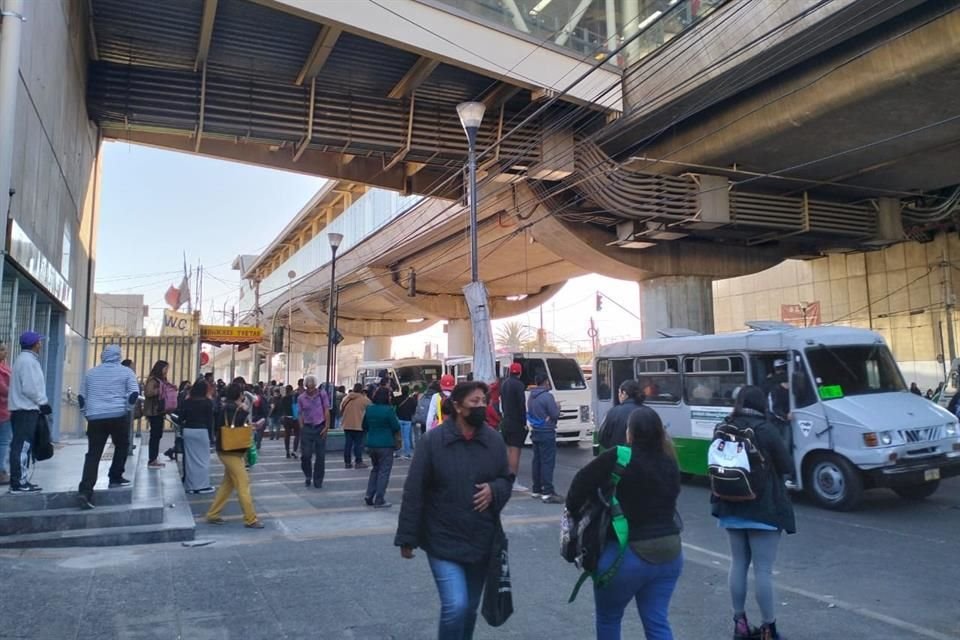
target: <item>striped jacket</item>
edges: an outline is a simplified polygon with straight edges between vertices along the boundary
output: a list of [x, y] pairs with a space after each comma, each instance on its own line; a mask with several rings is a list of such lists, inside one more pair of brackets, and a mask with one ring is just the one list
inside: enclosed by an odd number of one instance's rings
[[88, 371], [81, 384], [79, 394], [82, 398], [84, 412], [87, 420], [99, 420], [122, 417], [132, 409], [134, 403], [129, 401], [139, 396], [139, 386], [133, 371], [121, 364], [121, 351], [118, 345], [107, 345], [101, 356], [102, 364]]

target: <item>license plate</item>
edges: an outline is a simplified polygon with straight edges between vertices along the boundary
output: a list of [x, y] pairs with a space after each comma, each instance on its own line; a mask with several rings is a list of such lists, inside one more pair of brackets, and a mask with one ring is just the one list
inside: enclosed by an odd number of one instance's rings
[[940, 475], [940, 469], [938, 468], [931, 469], [925, 470], [924, 475], [924, 481], [930, 481], [939, 480], [941, 476]]

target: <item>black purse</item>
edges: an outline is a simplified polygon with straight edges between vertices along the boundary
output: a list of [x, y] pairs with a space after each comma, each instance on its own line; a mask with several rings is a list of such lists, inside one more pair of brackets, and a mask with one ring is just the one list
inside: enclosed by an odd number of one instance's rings
[[485, 580], [481, 611], [483, 617], [490, 626], [499, 627], [507, 621], [514, 611], [512, 596], [512, 586], [509, 567], [508, 554], [508, 543], [498, 514], [494, 537]]

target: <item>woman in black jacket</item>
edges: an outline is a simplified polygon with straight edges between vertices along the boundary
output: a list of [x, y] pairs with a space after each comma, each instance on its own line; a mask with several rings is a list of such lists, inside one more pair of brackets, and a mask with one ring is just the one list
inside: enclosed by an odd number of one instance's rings
[[505, 445], [497, 432], [485, 427], [487, 386], [479, 381], [457, 384], [448, 400], [452, 411], [444, 411], [445, 421], [427, 433], [417, 446], [405, 483], [395, 544], [400, 547], [402, 558], [414, 558], [413, 549], [420, 546], [426, 552], [441, 600], [438, 640], [469, 640], [473, 635], [489, 555], [495, 536], [499, 534], [498, 520], [500, 512], [510, 498], [513, 478], [509, 470]]
[[[676, 455], [658, 414], [650, 408], [641, 406], [632, 410], [626, 425], [626, 441], [631, 450], [631, 456], [615, 492], [628, 523], [628, 544], [619, 568], [607, 585], [594, 587], [596, 636], [598, 640], [620, 640], [623, 614], [627, 605], [635, 599], [647, 640], [673, 640], [668, 618], [669, 604], [683, 566], [679, 525], [676, 516], [676, 504], [680, 491], [680, 474]], [[614, 447], [598, 456], [576, 474], [567, 495], [566, 508], [574, 514], [600, 489], [608, 485], [617, 462], [617, 451]], [[601, 575], [612, 567], [620, 553], [619, 544], [611, 529], [610, 538], [599, 560], [596, 574]]]
[[626, 443], [628, 421], [632, 413], [638, 408], [643, 406], [644, 396], [639, 383], [635, 380], [626, 380], [619, 387], [619, 404], [608, 412], [601, 426], [598, 441], [600, 452]]
[[782, 637], [777, 632], [772, 574], [782, 532], [795, 533], [796, 527], [793, 508], [783, 480], [793, 471], [791, 457], [777, 427], [769, 422], [766, 416], [766, 398], [762, 390], [755, 386], [744, 386], [737, 392], [734, 411], [728, 421], [741, 429], [753, 429], [753, 441], [764, 461], [758, 471], [751, 462], [756, 498], [748, 501], [733, 502], [711, 497], [713, 515], [719, 519], [720, 526], [728, 531], [732, 560], [728, 580], [734, 615], [734, 640], [744, 640], [757, 637], [747, 621], [745, 610], [748, 571], [751, 564], [754, 568], [756, 598], [763, 618], [759, 637], [763, 640], [777, 640]]

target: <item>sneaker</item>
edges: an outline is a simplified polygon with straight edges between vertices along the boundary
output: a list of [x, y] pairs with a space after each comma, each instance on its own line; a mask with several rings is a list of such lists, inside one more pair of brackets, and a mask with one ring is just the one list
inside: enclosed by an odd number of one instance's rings
[[368, 468], [368, 465], [362, 462], [358, 462], [354, 465], [356, 469], [364, 469]]
[[364, 501], [367, 506], [374, 506], [374, 503], [372, 498], [368, 497], [364, 497]]
[[513, 484], [512, 491], [515, 492], [529, 492], [530, 488], [525, 486], [520, 483], [515, 481]]
[[372, 507], [380, 509], [384, 508], [388, 508], [392, 507], [392, 504], [388, 502], [383, 502], [379, 503], [374, 503]]
[[305, 481], [305, 486], [306, 488], [310, 488], [312, 483], [311, 479], [307, 478]]
[[29, 483], [21, 483], [19, 484], [11, 484], [9, 490], [10, 493], [17, 494], [24, 494], [36, 492], [41, 491], [40, 487], [38, 487]]
[[554, 494], [542, 495], [542, 502], [546, 504], [564, 504], [565, 500], [563, 496], [553, 493]]
[[195, 491], [195, 493], [200, 494], [206, 494], [213, 493], [217, 490], [214, 487], [210, 486], [211, 487], [206, 487]]
[[94, 510], [95, 506], [90, 498], [86, 495], [80, 494], [78, 497], [78, 502], [80, 510]]
[[544, 494], [538, 492], [532, 491], [531, 490], [530, 496], [531, 498], [536, 499], [542, 499], [544, 496]]
[[222, 525], [226, 524], [226, 520], [221, 517], [208, 518], [206, 520], [207, 523], [213, 525]]
[[354, 466], [350, 463], [345, 463], [344, 466], [345, 469], [352, 469], [353, 467]]
[[321, 489], [323, 485], [322, 481], [320, 482], [315, 481], [313, 484], [316, 489]]
[[160, 469], [165, 468], [165, 464], [158, 461], [152, 461], [154, 462], [149, 462], [147, 466], [149, 470], [150, 469]]
[[291, 455], [288, 451], [286, 454], [286, 458], [289, 459], [291, 458]]
[[116, 488], [120, 488], [129, 486], [132, 484], [131, 481], [121, 477], [120, 479], [114, 481], [110, 481], [107, 487], [111, 489]]
[[252, 523], [248, 524], [244, 524], [246, 528], [255, 529], [263, 529], [266, 527], [265, 526], [261, 521], [257, 520]]

